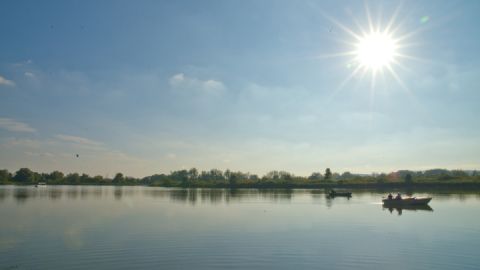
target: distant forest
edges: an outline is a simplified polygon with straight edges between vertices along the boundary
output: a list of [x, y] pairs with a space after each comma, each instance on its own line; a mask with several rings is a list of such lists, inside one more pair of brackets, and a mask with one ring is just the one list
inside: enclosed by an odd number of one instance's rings
[[41, 183], [45, 183], [49, 185], [138, 185], [172, 187], [205, 187], [246, 188], [250, 187], [261, 188], [299, 188], [342, 187], [350, 188], [357, 187], [384, 187], [421, 186], [471, 186], [480, 187], [480, 172], [474, 171], [436, 169], [422, 171], [402, 170], [386, 174], [385, 173], [368, 175], [353, 174], [348, 171], [341, 174], [332, 172], [328, 167], [324, 173], [316, 172], [307, 177], [299, 176], [283, 171], [272, 171], [260, 177], [255, 174], [214, 169], [207, 171], [199, 171], [195, 169], [173, 171], [169, 174], [157, 174], [141, 178], [137, 178], [125, 176], [121, 173], [117, 173], [113, 178], [74, 173], [65, 174], [59, 171], [54, 171], [50, 173], [39, 173], [26, 168], [22, 168], [12, 174], [7, 170], [0, 170], [0, 184], [31, 185]]

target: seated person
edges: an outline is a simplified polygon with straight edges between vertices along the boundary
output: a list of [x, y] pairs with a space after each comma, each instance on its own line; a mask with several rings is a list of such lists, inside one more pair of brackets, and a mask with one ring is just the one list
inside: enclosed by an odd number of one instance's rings
[[390, 192], [389, 195], [386, 197], [390, 200], [394, 199], [393, 198], [393, 196]]
[[401, 200], [402, 198], [401, 199], [401, 194], [399, 193], [398, 192], [395, 198], [397, 200]]

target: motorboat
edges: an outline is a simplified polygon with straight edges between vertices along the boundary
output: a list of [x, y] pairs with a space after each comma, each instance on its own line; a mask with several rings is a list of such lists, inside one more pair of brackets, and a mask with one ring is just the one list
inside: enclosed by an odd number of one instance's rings
[[384, 206], [398, 206], [402, 207], [407, 206], [411, 206], [426, 205], [433, 199], [430, 197], [409, 197], [407, 198], [396, 199], [394, 198], [388, 199], [390, 198], [384, 199], [382, 201]]
[[329, 197], [350, 197], [352, 196], [352, 192], [338, 192], [334, 190], [331, 190], [328, 194]]

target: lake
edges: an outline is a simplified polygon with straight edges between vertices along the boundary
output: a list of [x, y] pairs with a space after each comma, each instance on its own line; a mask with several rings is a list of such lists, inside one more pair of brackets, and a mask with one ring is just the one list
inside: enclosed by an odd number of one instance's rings
[[480, 193], [418, 192], [413, 196], [434, 196], [427, 209], [384, 209], [380, 202], [386, 192], [372, 191], [356, 191], [350, 199], [340, 197], [327, 199], [323, 190], [187, 189], [144, 187], [50, 186], [28, 187], [0, 186], [0, 270], [13, 269], [251, 269], [480, 269]]

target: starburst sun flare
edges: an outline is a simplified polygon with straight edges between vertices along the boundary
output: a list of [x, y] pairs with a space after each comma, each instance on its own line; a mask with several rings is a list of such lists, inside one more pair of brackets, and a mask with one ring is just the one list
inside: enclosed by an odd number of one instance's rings
[[374, 32], [361, 38], [356, 46], [355, 54], [355, 58], [359, 65], [366, 68], [376, 71], [382, 68], [389, 66], [393, 62], [396, 55], [396, 48], [397, 46], [395, 40], [388, 33]]
[[404, 23], [397, 23], [396, 21], [400, 8], [397, 9], [386, 24], [382, 26], [380, 19], [374, 24], [368, 8], [366, 6], [366, 18], [368, 23], [366, 28], [361, 25], [355, 17], [352, 21], [357, 25], [356, 30], [343, 24], [328, 16], [325, 16], [352, 39], [340, 40], [344, 43], [350, 45], [350, 50], [331, 55], [334, 56], [346, 56], [350, 57], [347, 66], [351, 71], [350, 75], [340, 84], [340, 88], [347, 84], [350, 80], [358, 75], [362, 78], [367, 74], [371, 74], [371, 91], [375, 87], [378, 74], [384, 78], [389, 74], [403, 89], [408, 90], [395, 69], [400, 66], [403, 70], [408, 70], [401, 62], [406, 59], [417, 59], [417, 58], [407, 55], [403, 51], [408, 45], [404, 42], [416, 32], [408, 32], [400, 34], [400, 26]]

